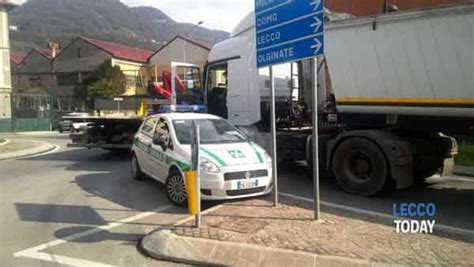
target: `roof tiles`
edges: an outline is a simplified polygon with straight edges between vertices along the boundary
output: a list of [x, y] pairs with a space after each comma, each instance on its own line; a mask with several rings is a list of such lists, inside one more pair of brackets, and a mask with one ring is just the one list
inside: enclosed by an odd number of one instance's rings
[[153, 52], [146, 50], [127, 46], [115, 43], [90, 38], [82, 37], [78, 37], [88, 43], [100, 49], [109, 54], [114, 58], [126, 60], [143, 63], [146, 63]]

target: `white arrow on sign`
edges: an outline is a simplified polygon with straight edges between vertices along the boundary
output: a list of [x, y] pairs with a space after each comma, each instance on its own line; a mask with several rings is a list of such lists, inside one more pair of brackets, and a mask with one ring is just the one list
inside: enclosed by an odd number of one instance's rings
[[313, 0], [310, 2], [310, 6], [314, 6], [313, 9], [313, 11], [316, 11], [318, 9], [320, 4], [321, 4], [321, 0]]
[[316, 21], [309, 26], [314, 27], [314, 33], [317, 33], [322, 24], [322, 21], [316, 16], [315, 16], [312, 18]]
[[315, 49], [314, 54], [318, 54], [318, 53], [322, 46], [322, 43], [317, 39], [319, 38], [314, 38], [315, 44], [311, 46], [311, 49]]

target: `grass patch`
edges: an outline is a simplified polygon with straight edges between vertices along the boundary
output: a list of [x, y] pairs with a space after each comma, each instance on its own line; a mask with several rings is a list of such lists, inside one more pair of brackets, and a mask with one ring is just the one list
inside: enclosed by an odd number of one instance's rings
[[456, 165], [467, 166], [469, 166], [474, 167], [474, 145], [467, 145], [463, 146], [460, 146], [458, 149], [459, 154], [456, 156], [455, 157], [455, 161]]
[[5, 139], [1, 139], [0, 137], [0, 144], [7, 142], [6, 141]]

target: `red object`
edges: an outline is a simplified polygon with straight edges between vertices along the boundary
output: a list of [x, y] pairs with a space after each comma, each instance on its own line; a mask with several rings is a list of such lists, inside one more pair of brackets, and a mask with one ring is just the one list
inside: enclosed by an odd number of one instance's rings
[[170, 99], [172, 97], [172, 93], [165, 87], [166, 88], [161, 87], [158, 83], [154, 83], [154, 91], [158, 94], [162, 95], [163, 96], [167, 99]]
[[[162, 75], [165, 88], [169, 88], [170, 92], [171, 90], [171, 73], [167, 71], [163, 71]], [[186, 90], [183, 83], [179, 77], [177, 76], [175, 76], [176, 89], [181, 93], [184, 93]]]
[[[154, 91], [168, 99], [172, 98], [171, 85], [171, 73], [167, 71], [163, 71], [162, 74], [163, 83], [163, 87], [161, 87], [158, 83], [154, 83]], [[175, 75], [176, 88], [180, 93], [184, 93], [186, 90], [183, 83], [179, 77]]]

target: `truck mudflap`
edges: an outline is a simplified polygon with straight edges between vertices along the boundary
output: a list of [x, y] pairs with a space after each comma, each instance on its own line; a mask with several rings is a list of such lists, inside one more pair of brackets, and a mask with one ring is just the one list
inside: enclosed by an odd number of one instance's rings
[[454, 171], [454, 157], [450, 157], [450, 158], [445, 159], [443, 165], [441, 173], [441, 176], [449, 176], [453, 175]]

